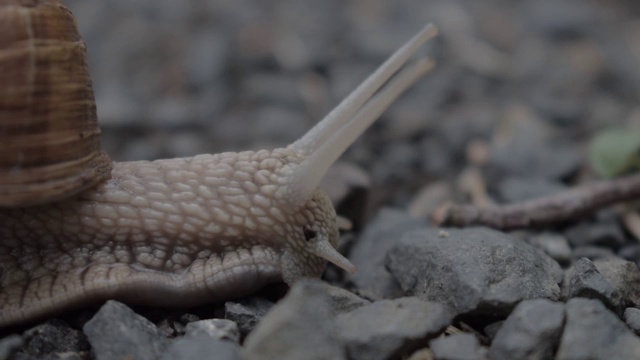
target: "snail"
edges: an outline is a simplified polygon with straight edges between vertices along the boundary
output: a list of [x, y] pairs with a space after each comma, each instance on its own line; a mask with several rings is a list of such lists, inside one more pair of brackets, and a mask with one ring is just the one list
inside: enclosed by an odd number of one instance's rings
[[194, 157], [130, 162], [112, 162], [100, 147], [100, 133], [83, 44], [70, 11], [58, 0], [0, 0], [0, 271], [0, 327], [31, 321], [65, 310], [110, 299], [152, 306], [189, 306], [241, 297], [277, 281], [291, 284], [303, 277], [319, 277], [328, 261], [351, 273], [356, 268], [335, 249], [339, 234], [337, 215], [328, 197], [317, 187], [329, 167], [397, 97], [434, 66], [430, 59], [421, 59], [404, 66], [418, 49], [438, 32], [430, 23], [407, 42], [310, 131], [284, 149], [198, 155]]

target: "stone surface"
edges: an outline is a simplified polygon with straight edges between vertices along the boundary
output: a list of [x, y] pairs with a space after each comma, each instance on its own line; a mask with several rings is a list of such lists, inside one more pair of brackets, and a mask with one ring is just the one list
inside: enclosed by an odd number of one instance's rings
[[89, 350], [89, 344], [83, 334], [78, 330], [71, 327], [64, 322], [57, 320], [53, 320], [39, 325], [24, 332], [23, 337], [25, 343], [23, 353], [36, 358], [42, 358], [56, 354], [81, 352]]
[[558, 345], [564, 322], [564, 304], [550, 301], [545, 299], [535, 299], [533, 300], [525, 300], [518, 304], [497, 332], [489, 350], [489, 355], [492, 360], [545, 359], [553, 359], [554, 352]]
[[575, 263], [573, 272], [569, 280], [568, 297], [580, 297], [596, 299], [600, 300], [610, 309], [619, 315], [623, 309], [623, 300], [619, 290], [603, 276], [592, 262], [586, 258], [582, 258]]
[[349, 291], [329, 284], [325, 282], [320, 282], [319, 286], [325, 287], [325, 291], [329, 298], [330, 309], [332, 313], [336, 315], [338, 314], [347, 313], [353, 310], [371, 303], [371, 301], [364, 299]]
[[346, 359], [344, 347], [341, 341], [337, 338], [335, 320], [331, 313], [328, 295], [326, 293], [326, 288], [320, 284], [318, 280], [306, 279], [295, 284], [285, 298], [276, 304], [251, 333], [247, 337], [245, 342], [246, 356], [252, 360], [271, 359], [293, 360], [300, 359], [318, 360], [327, 359]]
[[340, 339], [345, 343], [349, 358], [355, 360], [400, 358], [407, 355], [416, 350], [427, 340], [440, 334], [452, 322], [452, 315], [445, 307], [440, 304], [432, 302], [426, 302], [414, 297], [407, 297], [391, 300], [381, 300], [358, 308], [350, 312], [342, 314], [337, 317], [337, 332]]
[[571, 227], [565, 231], [565, 235], [572, 246], [577, 247], [589, 245], [597, 245], [616, 249], [625, 244], [625, 237], [621, 227], [615, 219], [606, 218], [601, 221], [593, 223], [594, 222], [583, 222], [577, 225]]
[[456, 314], [476, 313], [501, 314], [506, 316], [517, 303], [525, 299], [542, 298], [557, 300], [560, 294], [559, 284], [562, 279], [562, 272], [558, 264], [541, 251], [522, 241], [497, 231], [484, 228], [471, 228], [462, 230], [456, 229], [436, 230], [432, 229], [417, 230], [407, 234], [389, 253], [387, 260], [387, 266], [406, 292], [425, 300], [440, 302], [447, 306]]
[[626, 324], [636, 335], [640, 335], [640, 309], [636, 308], [631, 308], [631, 307], [624, 310], [623, 318]]
[[640, 271], [636, 263], [618, 258], [612, 257], [613, 258], [595, 260], [594, 263], [598, 270], [614, 287], [621, 294], [624, 306], [640, 307]]
[[234, 321], [238, 326], [240, 332], [243, 337], [253, 330], [258, 323], [264, 316], [274, 305], [274, 303], [262, 297], [255, 296], [233, 301], [225, 302], [225, 318]]
[[609, 311], [599, 300], [579, 298], [573, 298], [566, 303], [566, 320], [564, 329], [556, 356], [556, 360], [595, 359], [635, 359], [640, 358], [640, 341], [615, 314]]
[[437, 338], [429, 342], [429, 346], [431, 349], [435, 359], [442, 360], [458, 360], [462, 359], [469, 360], [482, 360], [486, 359], [486, 349], [481, 346], [478, 340], [474, 335], [467, 333], [461, 333]]
[[110, 300], [105, 303], [92, 319], [85, 324], [83, 330], [88, 339], [97, 360], [117, 360], [129, 358], [142, 360], [147, 359], [158, 359], [169, 344], [169, 340], [162, 335], [155, 325], [145, 318], [135, 313], [125, 305], [116, 301]]
[[566, 238], [560, 234], [550, 233], [542, 233], [528, 238], [527, 242], [539, 248], [561, 265], [567, 265], [571, 262], [572, 256], [572, 251]]
[[516, 203], [552, 195], [561, 192], [567, 188], [559, 182], [546, 179], [535, 178], [508, 177], [498, 185], [498, 194], [504, 203]]
[[236, 343], [238, 343], [240, 339], [240, 333], [237, 324], [231, 320], [221, 319], [208, 319], [188, 323], [185, 328], [185, 336], [194, 336], [202, 334], [208, 335], [212, 339], [224, 340]]
[[402, 295], [401, 290], [393, 276], [385, 268], [385, 260], [387, 253], [400, 239], [407, 231], [427, 226], [425, 222], [414, 218], [402, 211], [385, 207], [372, 219], [357, 240], [350, 251], [349, 258], [357, 268], [357, 272], [349, 276], [348, 280], [364, 293], [377, 298], [397, 297]]
[[221, 340], [204, 333], [200, 333], [195, 335], [189, 335], [174, 340], [163, 353], [159, 360], [173, 360], [177, 359], [186, 360], [198, 360], [215, 358], [217, 360], [239, 360], [243, 359], [241, 352], [240, 346], [232, 342]]
[[13, 358], [14, 353], [24, 344], [24, 340], [20, 335], [14, 334], [1, 339], [0, 340], [0, 360], [7, 360]]

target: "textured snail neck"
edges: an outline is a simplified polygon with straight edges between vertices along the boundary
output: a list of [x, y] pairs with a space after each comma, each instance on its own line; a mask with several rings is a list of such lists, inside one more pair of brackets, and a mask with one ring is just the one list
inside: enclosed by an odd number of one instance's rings
[[[334, 256], [338, 233], [334, 211], [328, 199], [319, 191], [302, 207], [292, 209], [282, 190], [289, 174], [303, 159], [292, 149], [278, 149], [273, 151], [229, 153], [147, 162], [115, 163], [111, 179], [94, 190], [85, 192], [73, 199], [49, 205], [0, 212], [0, 270], [0, 324], [20, 320], [24, 311], [33, 316], [79, 304], [111, 298], [154, 305], [190, 305], [240, 296], [275, 281], [293, 282], [303, 276], [319, 276], [327, 258]], [[337, 261], [342, 263], [343, 259], [338, 253]]]

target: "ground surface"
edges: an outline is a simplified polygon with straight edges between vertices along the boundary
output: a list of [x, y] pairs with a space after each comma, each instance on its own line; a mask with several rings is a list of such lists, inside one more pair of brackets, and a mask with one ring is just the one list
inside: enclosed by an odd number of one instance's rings
[[[139, 0], [122, 2], [68, 1], [87, 43], [105, 149], [118, 161], [194, 155], [200, 153], [285, 146], [305, 132], [399, 45], [430, 20], [440, 27], [442, 35], [423, 50], [437, 59], [437, 68], [397, 102], [343, 157], [346, 163], [336, 176], [361, 188], [333, 194], [357, 226], [350, 243], [350, 258], [362, 271], [347, 279], [331, 268], [324, 277], [334, 285], [354, 291], [359, 297], [316, 283], [303, 283], [275, 308], [245, 341], [245, 337], [273, 304], [274, 296], [251, 298], [213, 308], [164, 313], [135, 309], [156, 324], [145, 322], [121, 304], [109, 303], [82, 329], [94, 311], [83, 312], [0, 341], [0, 352], [25, 344], [17, 358], [42, 358], [45, 353], [66, 353], [67, 358], [110, 359], [136, 351], [134, 358], [190, 358], [218, 352], [230, 358], [351, 358], [478, 359], [558, 358], [563, 359], [640, 357], [640, 309], [640, 245], [615, 210], [604, 210], [591, 217], [553, 228], [523, 230], [507, 234], [484, 229], [433, 229], [427, 220], [438, 205], [447, 200], [464, 203], [510, 203], [557, 192], [595, 178], [588, 165], [587, 146], [590, 137], [608, 126], [640, 125], [640, 6], [634, 1], [537, 0], [437, 1], [204, 1]], [[235, 322], [203, 323], [185, 330], [185, 324], [208, 317], [226, 318]], [[111, 352], [113, 341], [135, 338], [119, 352]], [[124, 337], [116, 331], [120, 323], [133, 332]]]

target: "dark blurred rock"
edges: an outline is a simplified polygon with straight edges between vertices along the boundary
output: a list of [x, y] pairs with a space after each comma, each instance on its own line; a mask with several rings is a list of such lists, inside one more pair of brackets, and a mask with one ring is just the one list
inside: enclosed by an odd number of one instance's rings
[[253, 330], [258, 323], [274, 305], [274, 303], [261, 297], [254, 296], [234, 301], [225, 302], [225, 318], [233, 321], [237, 324], [241, 334], [243, 337]]
[[624, 234], [621, 227], [617, 222], [611, 221], [597, 221], [599, 222], [592, 223], [583, 222], [569, 228], [565, 231], [565, 235], [572, 246], [576, 247], [592, 245], [596, 245], [616, 249], [622, 246], [626, 242]]
[[526, 241], [532, 245], [542, 250], [553, 259], [561, 265], [568, 265], [571, 261], [572, 252], [568, 242], [564, 236], [554, 233], [542, 233], [540, 234], [529, 237]]
[[15, 334], [14, 335], [10, 335], [0, 339], [0, 360], [7, 360], [13, 358], [14, 354], [23, 346], [24, 342], [23, 338], [19, 335]]
[[440, 302], [448, 306], [456, 315], [472, 313], [499, 315], [507, 315], [517, 303], [525, 299], [542, 298], [557, 300], [560, 294], [559, 284], [562, 279], [562, 272], [558, 264], [541, 251], [522, 241], [503, 233], [485, 228], [460, 229], [431, 229], [417, 230], [407, 234], [387, 255], [387, 266], [405, 291], [424, 300]]
[[569, 281], [568, 295], [570, 298], [577, 297], [581, 297], [595, 299], [602, 301], [608, 308], [619, 315], [623, 309], [623, 301], [620, 293], [617, 288], [604, 277], [590, 260], [583, 258], [576, 262], [574, 269]]
[[640, 262], [640, 244], [629, 244], [620, 248], [617, 253], [618, 256], [626, 260], [632, 261], [637, 263]]
[[409, 297], [392, 300], [381, 300], [337, 316], [337, 334], [345, 344], [350, 359], [358, 360], [365, 359], [379, 359], [400, 358], [407, 355], [416, 350], [427, 340], [439, 335], [451, 322], [453, 318], [450, 312], [441, 304], [423, 301], [416, 298]]
[[160, 357], [170, 343], [160, 332], [155, 325], [145, 318], [137, 314], [125, 305], [116, 301], [109, 300], [101, 308], [92, 319], [85, 324], [83, 330], [89, 341], [93, 352], [98, 360], [120, 360], [125, 358], [154, 360]]
[[252, 332], [248, 335], [244, 344], [247, 358], [258, 360], [263, 359], [289, 359], [293, 360], [302, 359], [317, 360], [332, 359], [346, 359], [344, 348], [336, 333], [335, 319], [331, 315], [329, 299], [326, 293], [326, 288], [316, 280], [302, 280], [295, 284], [285, 298], [276, 304]]
[[640, 309], [630, 307], [624, 310], [623, 318], [626, 324], [636, 335], [640, 335]]
[[187, 360], [197, 360], [214, 358], [217, 360], [239, 360], [243, 359], [240, 346], [232, 342], [220, 340], [209, 336], [205, 334], [201, 333], [197, 335], [182, 337], [174, 340], [171, 344], [162, 354], [159, 360], [172, 360], [176, 359]]
[[461, 359], [470, 360], [482, 360], [486, 359], [487, 353], [486, 349], [481, 346], [478, 340], [474, 335], [467, 333], [461, 333], [437, 338], [429, 342], [429, 345], [433, 353], [435, 359], [442, 360], [457, 360]]
[[566, 320], [564, 329], [556, 355], [556, 360], [593, 359], [633, 359], [640, 358], [640, 338], [634, 335], [618, 317], [607, 309], [600, 301], [592, 299], [574, 298], [568, 301], [566, 305]]
[[385, 268], [385, 258], [387, 253], [402, 237], [407, 231], [427, 226], [425, 222], [414, 218], [402, 211], [388, 208], [384, 208], [370, 221], [351, 249], [349, 258], [358, 269], [356, 273], [349, 275], [348, 279], [361, 291], [365, 294], [380, 298], [387, 298], [401, 296], [402, 292], [395, 279]]
[[28, 330], [24, 332], [23, 337], [25, 344], [23, 348], [25, 353], [36, 358], [42, 358], [60, 353], [77, 353], [89, 350], [89, 344], [86, 338], [81, 331], [72, 328], [67, 324], [58, 320], [51, 320]]
[[616, 256], [612, 250], [608, 248], [597, 246], [580, 246], [573, 249], [572, 256], [574, 259], [587, 258], [593, 261], [601, 259], [615, 258]]
[[558, 345], [564, 322], [564, 304], [554, 302], [544, 299], [536, 299], [532, 300], [525, 300], [518, 304], [514, 310], [504, 322], [496, 334], [489, 351], [490, 358], [494, 360], [541, 359], [552, 359], [554, 352]]
[[558, 182], [547, 179], [533, 178], [508, 177], [500, 183], [497, 189], [498, 194], [504, 203], [515, 203], [543, 197], [553, 195], [565, 190], [567, 187]]
[[485, 335], [490, 339], [493, 340], [495, 336], [504, 323], [504, 320], [500, 320], [502, 321], [497, 321], [485, 326], [483, 330]]

